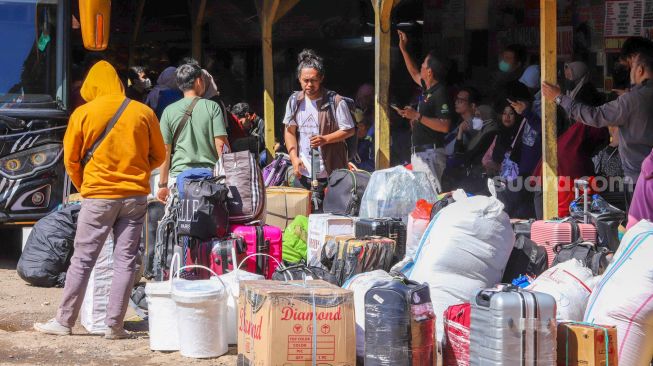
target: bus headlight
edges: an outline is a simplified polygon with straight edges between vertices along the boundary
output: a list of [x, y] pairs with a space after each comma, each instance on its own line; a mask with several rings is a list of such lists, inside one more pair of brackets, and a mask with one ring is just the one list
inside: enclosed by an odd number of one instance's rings
[[23, 178], [52, 167], [59, 159], [63, 152], [62, 145], [54, 143], [37, 146], [11, 154], [0, 159], [0, 175], [12, 179]]

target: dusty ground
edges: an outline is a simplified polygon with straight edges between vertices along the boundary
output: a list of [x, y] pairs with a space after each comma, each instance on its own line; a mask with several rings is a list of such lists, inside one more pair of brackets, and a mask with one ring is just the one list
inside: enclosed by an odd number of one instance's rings
[[236, 365], [235, 347], [231, 347], [228, 354], [219, 358], [207, 360], [198, 360], [182, 357], [178, 352], [170, 353], [153, 352], [149, 350], [149, 342], [147, 332], [147, 324], [139, 318], [130, 310], [127, 315], [126, 329], [136, 332], [138, 338], [131, 340], [109, 341], [102, 337], [89, 335], [79, 324], [73, 330], [74, 336], [50, 336], [33, 331], [32, 326], [35, 321], [46, 321], [54, 316], [63, 289], [53, 288], [46, 289], [29, 286], [17, 276], [15, 269], [17, 256], [3, 252], [2, 238], [0, 240], [0, 365], [99, 365], [103, 366], [126, 365], [132, 366], [151, 365]]

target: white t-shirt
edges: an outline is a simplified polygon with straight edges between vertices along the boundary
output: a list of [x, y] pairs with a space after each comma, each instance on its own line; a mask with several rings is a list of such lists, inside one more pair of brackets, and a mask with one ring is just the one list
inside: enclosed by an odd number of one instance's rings
[[[298, 132], [299, 136], [298, 143], [298, 148], [299, 156], [305, 168], [301, 170], [301, 174], [307, 177], [311, 178], [311, 157], [310, 138], [319, 134], [318, 103], [321, 99], [311, 100], [305, 97], [299, 105], [295, 118], [293, 119], [290, 103], [290, 99], [287, 103], [285, 115], [283, 122], [285, 126], [298, 126]], [[352, 117], [346, 102], [343, 100], [338, 105], [336, 109], [336, 119], [340, 130], [348, 130], [355, 127]], [[328, 177], [324, 164], [320, 147], [320, 171], [317, 177], [324, 178]], [[328, 105], [324, 108], [330, 108]]]

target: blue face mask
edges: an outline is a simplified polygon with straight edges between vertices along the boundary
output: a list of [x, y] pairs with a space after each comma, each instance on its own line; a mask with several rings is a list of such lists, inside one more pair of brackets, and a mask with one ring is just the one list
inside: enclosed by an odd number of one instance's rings
[[499, 63], [499, 70], [503, 72], [509, 72], [511, 68], [511, 65], [505, 61], [503, 60], [502, 59]]

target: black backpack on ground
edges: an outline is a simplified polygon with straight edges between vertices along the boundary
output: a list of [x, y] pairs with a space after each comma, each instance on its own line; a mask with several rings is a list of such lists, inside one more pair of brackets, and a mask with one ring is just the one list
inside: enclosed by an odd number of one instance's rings
[[538, 276], [548, 269], [548, 256], [545, 248], [538, 245], [529, 238], [524, 235], [517, 235], [515, 243], [505, 269], [502, 281], [504, 283], [512, 283], [513, 279], [517, 278], [522, 275], [533, 275]]
[[53, 212], [39, 220], [34, 226], [28, 238], [24, 249], [17, 264], [17, 273], [24, 280], [32, 285], [42, 287], [64, 287], [66, 274], [73, 252], [77, 221], [81, 205], [70, 205], [59, 211]]
[[606, 247], [596, 247], [593, 243], [580, 240], [569, 244], [559, 244], [554, 247], [554, 251], [556, 254], [551, 266], [573, 259], [577, 259], [585, 266], [591, 270], [594, 276], [603, 274], [608, 265], [607, 255], [611, 253]]
[[341, 215], [358, 216], [361, 204], [362, 198], [371, 176], [370, 172], [362, 171], [352, 171], [345, 169], [339, 169], [333, 171], [329, 177], [323, 204], [323, 212]]

